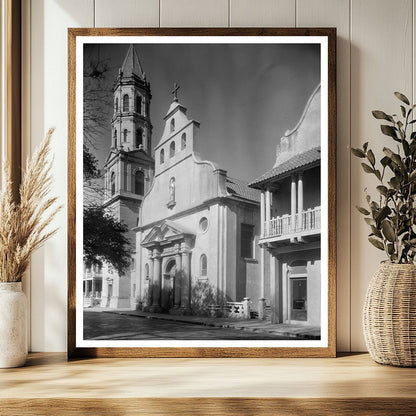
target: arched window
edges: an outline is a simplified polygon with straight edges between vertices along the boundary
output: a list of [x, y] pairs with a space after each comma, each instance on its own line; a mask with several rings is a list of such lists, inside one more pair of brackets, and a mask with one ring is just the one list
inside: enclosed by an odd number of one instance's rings
[[164, 162], [164, 149], [161, 149], [160, 154], [160, 164], [163, 164]]
[[113, 134], [114, 140], [114, 147], [117, 148], [117, 129], [114, 130], [114, 136]]
[[123, 97], [123, 112], [128, 112], [129, 110], [129, 98], [128, 94], [125, 94]]
[[135, 174], [134, 189], [135, 194], [140, 195], [144, 195], [144, 176], [143, 172], [139, 171], [138, 170]]
[[116, 98], [115, 103], [115, 110], [116, 114], [118, 111], [119, 101], [118, 103], [118, 98]]
[[171, 133], [174, 132], [175, 128], [175, 120], [176, 119], [172, 118], [170, 124], [170, 131]]
[[183, 133], [181, 137], [181, 150], [185, 149], [186, 147], [186, 133]]
[[173, 140], [170, 145], [170, 150], [169, 154], [170, 152], [169, 156], [170, 158], [174, 156], [175, 154], [175, 143]]
[[112, 197], [115, 193], [115, 172], [113, 172], [111, 173], [110, 182], [110, 187], [111, 195]]
[[123, 141], [126, 142], [127, 140], [127, 129], [124, 129], [123, 134]]
[[146, 262], [145, 267], [145, 279], [148, 280], [149, 280], [150, 276], [149, 275], [149, 266]]
[[138, 149], [140, 145], [143, 145], [143, 130], [139, 128], [136, 131], [136, 146]]
[[136, 112], [140, 114], [142, 113], [141, 108], [142, 110], [142, 99], [140, 95], [139, 95], [137, 96], [136, 97]]
[[207, 256], [204, 254], [202, 254], [200, 258], [200, 276], [202, 277], [206, 277], [207, 275]]

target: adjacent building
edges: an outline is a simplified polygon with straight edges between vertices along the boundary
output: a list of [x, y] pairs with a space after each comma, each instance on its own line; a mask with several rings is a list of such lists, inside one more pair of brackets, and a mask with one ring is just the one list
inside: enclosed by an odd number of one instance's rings
[[[262, 258], [269, 270], [270, 299], [263, 295], [270, 304], [272, 322], [296, 323], [320, 326], [321, 310], [321, 192], [320, 186], [321, 162], [320, 98], [321, 90], [319, 85], [312, 94], [296, 127], [284, 135], [277, 146], [276, 160], [272, 169], [250, 183], [250, 186], [261, 191], [261, 234], [259, 243], [262, 248]], [[262, 288], [266, 287], [266, 274], [262, 274]]]

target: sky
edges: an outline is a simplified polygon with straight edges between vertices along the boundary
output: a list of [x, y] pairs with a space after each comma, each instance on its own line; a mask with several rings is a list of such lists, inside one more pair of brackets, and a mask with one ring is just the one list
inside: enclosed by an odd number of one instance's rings
[[[187, 108], [188, 117], [201, 123], [200, 134], [202, 141], [200, 152], [202, 158], [214, 162], [227, 171], [229, 176], [250, 182], [272, 168], [275, 160], [276, 146], [285, 132], [295, 127], [301, 116], [308, 99], [320, 81], [320, 44], [135, 44], [142, 67], [150, 84], [152, 97], [150, 108], [151, 121], [153, 125], [152, 148], [159, 142], [164, 126], [163, 119], [173, 99], [172, 92], [174, 81], [180, 85], [178, 93], [179, 102]], [[93, 152], [99, 161], [100, 169], [110, 149], [111, 137], [111, 117], [113, 113], [112, 84], [128, 50], [129, 44], [85, 44], [84, 49], [84, 68], [91, 62], [102, 61], [108, 69], [100, 86], [105, 93], [106, 104], [104, 109], [98, 107], [92, 111], [103, 111], [102, 134], [96, 134]]]

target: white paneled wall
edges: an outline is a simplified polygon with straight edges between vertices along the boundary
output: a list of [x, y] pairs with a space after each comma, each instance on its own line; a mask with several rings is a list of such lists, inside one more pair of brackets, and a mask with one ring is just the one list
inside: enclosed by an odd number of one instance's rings
[[[405, 92], [414, 102], [416, 90], [414, 79], [415, 51], [415, 0], [117, 0], [24, 0], [24, 138], [24, 153], [29, 154], [40, 141], [48, 127], [53, 125], [57, 128], [53, 143], [55, 158], [54, 174], [55, 182], [53, 191], [66, 203], [67, 99], [67, 27], [337, 27], [338, 143], [337, 157], [338, 169], [338, 227], [337, 338], [339, 351], [365, 351], [361, 327], [361, 309], [368, 282], [382, 256], [367, 243], [367, 229], [353, 207], [363, 203], [363, 188], [374, 186], [372, 179], [361, 172], [358, 161], [350, 158], [347, 145], [357, 146], [365, 140], [370, 140], [378, 155], [385, 142], [380, 136], [378, 124], [370, 115], [372, 109], [381, 109], [394, 112], [396, 103], [392, 93], [397, 90]], [[33, 351], [64, 351], [66, 347], [66, 209], [55, 222], [61, 230], [33, 259], [31, 269], [31, 285], [26, 285], [31, 301], [31, 346]]]

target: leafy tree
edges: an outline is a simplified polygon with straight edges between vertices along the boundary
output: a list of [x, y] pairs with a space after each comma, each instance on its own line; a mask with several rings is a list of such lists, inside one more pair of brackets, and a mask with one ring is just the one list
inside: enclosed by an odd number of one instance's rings
[[105, 261], [110, 264], [121, 274], [125, 273], [130, 264], [131, 254], [129, 241], [126, 236], [128, 229], [126, 225], [118, 221], [108, 213], [105, 210], [102, 206], [89, 206], [84, 209], [84, 261], [87, 267], [95, 265], [101, 266]]

